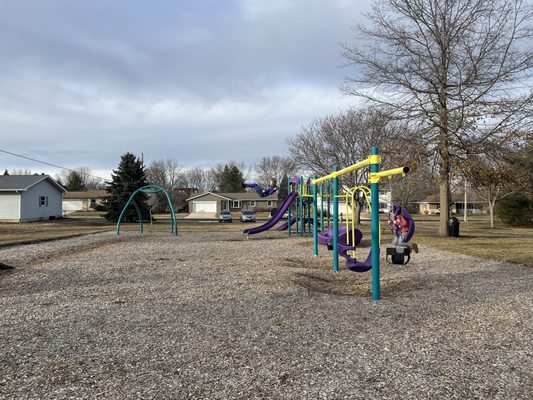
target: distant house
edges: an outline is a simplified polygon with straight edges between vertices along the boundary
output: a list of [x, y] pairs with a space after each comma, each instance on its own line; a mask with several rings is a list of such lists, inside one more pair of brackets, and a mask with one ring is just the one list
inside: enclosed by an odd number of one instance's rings
[[66, 192], [63, 196], [63, 200], [62, 204], [63, 214], [64, 215], [77, 211], [88, 211], [95, 210], [97, 206], [102, 205], [104, 198], [109, 195], [106, 190], [90, 190], [86, 191], [78, 191]]
[[277, 193], [266, 197], [260, 197], [256, 192], [230, 193], [220, 193], [208, 192], [191, 197], [186, 200], [188, 204], [188, 209], [190, 213], [210, 213], [217, 214], [224, 210], [237, 211], [249, 209], [258, 211], [261, 210], [270, 210], [278, 205]]
[[[440, 198], [439, 194], [434, 194], [417, 203], [419, 204], [419, 211], [421, 214], [430, 215], [440, 214]], [[473, 192], [471, 193], [467, 193], [467, 203], [466, 208], [469, 214], [480, 214], [486, 212], [487, 202]], [[450, 212], [452, 213], [463, 214], [465, 209], [464, 194], [452, 194]]]
[[0, 221], [9, 222], [20, 222], [58, 218], [62, 217], [62, 198], [63, 194], [66, 190], [48, 175], [0, 175]]

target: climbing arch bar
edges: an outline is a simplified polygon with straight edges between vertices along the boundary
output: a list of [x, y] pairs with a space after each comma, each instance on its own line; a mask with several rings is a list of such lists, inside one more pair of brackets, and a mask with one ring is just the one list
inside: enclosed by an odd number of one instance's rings
[[139, 208], [134, 199], [136, 195], [140, 192], [147, 194], [155, 194], [163, 192], [167, 199], [169, 206], [170, 211], [171, 229], [172, 234], [178, 236], [178, 231], [177, 222], [173, 205], [170, 197], [167, 191], [163, 188], [157, 185], [146, 185], [136, 190], [130, 197], [128, 201], [123, 208], [119, 217], [116, 230], [117, 235], [120, 235], [120, 227], [122, 218], [126, 210], [130, 204], [133, 204], [137, 212], [138, 217], [140, 225], [140, 234], [143, 235], [143, 227], [142, 216]]

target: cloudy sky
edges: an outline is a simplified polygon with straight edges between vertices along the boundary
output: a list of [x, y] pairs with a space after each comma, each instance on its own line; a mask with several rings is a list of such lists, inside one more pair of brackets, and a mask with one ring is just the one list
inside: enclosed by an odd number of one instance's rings
[[[177, 159], [183, 167], [206, 167], [236, 159], [251, 167], [263, 156], [289, 153], [285, 140], [315, 118], [338, 112], [356, 104], [357, 100], [340, 94], [339, 87], [352, 70], [343, 66], [340, 43], [355, 43], [353, 27], [365, 19], [361, 14], [369, 7], [369, 0], [48, 0], [0, 0], [0, 53], [0, 149], [69, 168], [88, 167], [95, 173], [107, 177], [110, 170], [117, 167], [121, 155], [127, 151], [144, 156], [145, 163], [162, 158]], [[22, 168], [56, 175], [59, 170], [0, 152], [0, 169]]]

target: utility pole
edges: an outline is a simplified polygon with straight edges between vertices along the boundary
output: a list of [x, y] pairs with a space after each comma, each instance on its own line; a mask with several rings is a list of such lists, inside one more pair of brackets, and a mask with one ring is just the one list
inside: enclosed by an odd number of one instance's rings
[[464, 222], [467, 222], [468, 207], [467, 198], [467, 180], [465, 176], [464, 183]]

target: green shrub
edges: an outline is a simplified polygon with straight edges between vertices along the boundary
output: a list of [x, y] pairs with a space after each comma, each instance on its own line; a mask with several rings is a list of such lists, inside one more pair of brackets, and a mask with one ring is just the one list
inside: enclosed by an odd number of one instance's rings
[[522, 194], [516, 193], [518, 194], [513, 194], [500, 200], [496, 205], [496, 214], [504, 223], [515, 226], [531, 226], [533, 223], [533, 200]]

